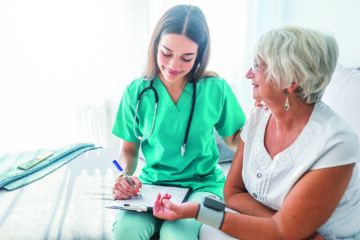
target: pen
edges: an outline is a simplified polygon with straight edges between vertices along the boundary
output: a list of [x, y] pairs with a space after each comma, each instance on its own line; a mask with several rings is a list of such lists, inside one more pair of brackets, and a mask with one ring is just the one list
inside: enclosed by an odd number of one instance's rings
[[[121, 167], [119, 163], [115, 160], [113, 160], [113, 163], [117, 168], [120, 172], [122, 172], [126, 179], [129, 184], [134, 188], [136, 188], [135, 184], [131, 181], [129, 177], [126, 173]], [[139, 197], [141, 197], [141, 195], [139, 192]]]

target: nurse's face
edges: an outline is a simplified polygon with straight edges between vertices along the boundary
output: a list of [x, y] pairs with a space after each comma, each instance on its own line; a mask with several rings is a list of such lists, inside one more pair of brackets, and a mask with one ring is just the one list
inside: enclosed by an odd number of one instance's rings
[[161, 37], [158, 47], [157, 56], [157, 63], [160, 70], [160, 78], [170, 84], [179, 82], [185, 80], [185, 76], [189, 73], [193, 66], [196, 58], [197, 57], [198, 45], [194, 42], [188, 38], [183, 35], [175, 34], [167, 34]]

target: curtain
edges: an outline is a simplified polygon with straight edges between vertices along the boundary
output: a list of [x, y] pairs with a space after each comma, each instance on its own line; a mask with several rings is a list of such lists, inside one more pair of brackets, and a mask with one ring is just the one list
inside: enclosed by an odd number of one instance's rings
[[119, 140], [110, 133], [120, 99], [127, 85], [134, 79], [140, 76], [145, 64], [150, 37], [157, 20], [170, 7], [177, 4], [191, 4], [199, 6], [204, 12], [209, 24], [212, 46], [211, 58], [209, 68], [225, 78], [234, 90], [242, 107], [247, 111], [252, 105], [252, 93], [250, 81], [245, 78], [252, 54], [253, 44], [261, 31], [260, 24], [268, 26], [261, 16], [265, 11], [268, 15], [280, 11], [284, 1], [272, 1], [271, 10], [267, 1], [247, 0], [222, 1], [212, 0], [174, 1], [158, 0], [154, 1], [142, 0], [47, 0], [13, 0], [0, 2], [0, 113], [0, 153], [52, 146], [78, 142], [90, 142], [100, 146], [118, 148]]

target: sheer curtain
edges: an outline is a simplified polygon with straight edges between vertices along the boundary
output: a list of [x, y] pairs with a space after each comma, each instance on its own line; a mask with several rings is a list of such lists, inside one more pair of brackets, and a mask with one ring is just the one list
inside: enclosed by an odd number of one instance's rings
[[156, 22], [166, 9], [177, 4], [193, 4], [203, 9], [209, 24], [212, 43], [212, 52], [209, 67], [227, 80], [232, 87], [244, 109], [250, 108], [252, 104], [250, 82], [244, 77], [248, 68], [254, 41], [262, 30], [259, 26], [264, 23], [261, 13], [271, 14], [278, 11], [278, 6], [283, 6], [283, 1], [273, 1], [272, 11], [265, 7], [270, 4], [263, 0], [238, 0], [230, 1], [202, 0], [192, 1], [104, 0], [31, 0], [14, 0], [0, 2], [0, 131], [0, 153], [53, 146], [77, 142], [91, 142], [104, 147], [119, 147], [119, 140], [110, 133], [121, 96], [127, 84], [132, 80], [140, 76], [145, 64], [149, 39]]

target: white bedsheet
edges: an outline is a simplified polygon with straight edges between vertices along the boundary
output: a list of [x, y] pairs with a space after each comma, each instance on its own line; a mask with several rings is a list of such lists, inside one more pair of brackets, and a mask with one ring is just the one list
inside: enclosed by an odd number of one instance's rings
[[[0, 190], [0, 240], [65, 239], [112, 239], [112, 225], [118, 210], [104, 208], [111, 205], [113, 184], [118, 174], [117, 170], [112, 164], [112, 160], [117, 158], [118, 150], [110, 149], [97, 149], [86, 152], [73, 160], [61, 168], [39, 180], [15, 191]], [[225, 163], [220, 165], [227, 174], [231, 163]], [[139, 175], [142, 165], [145, 163], [139, 159], [138, 168], [135, 174]]]
[[4, 240], [23, 239], [111, 239], [112, 224], [117, 210], [107, 209], [105, 208], [112, 199], [111, 191], [117, 173], [111, 163], [118, 153], [114, 150], [104, 149], [97, 149], [85, 153], [78, 157], [68, 164], [36, 182], [14, 191], [0, 190], [0, 239]]

